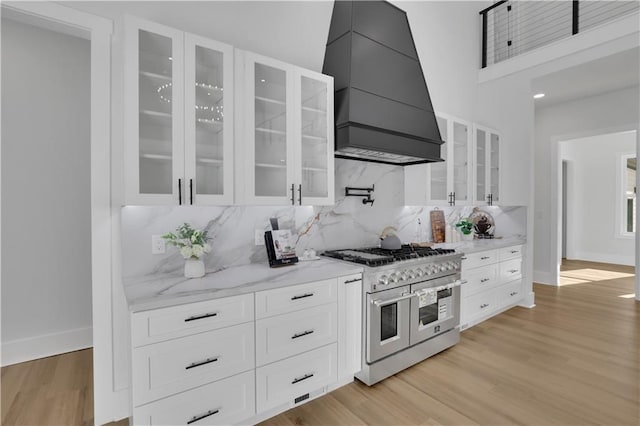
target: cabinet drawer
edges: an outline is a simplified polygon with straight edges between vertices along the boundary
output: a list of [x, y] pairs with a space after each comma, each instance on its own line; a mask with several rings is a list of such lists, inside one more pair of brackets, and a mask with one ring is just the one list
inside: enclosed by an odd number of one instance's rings
[[521, 258], [517, 258], [503, 262], [501, 262], [499, 266], [500, 282], [502, 284], [515, 280], [522, 278], [522, 262]]
[[337, 341], [337, 303], [330, 303], [300, 311], [268, 318], [256, 322], [256, 364], [260, 366]]
[[147, 344], [220, 328], [251, 321], [254, 317], [253, 294], [242, 295], [154, 310], [140, 312], [132, 314], [132, 346], [136, 347]]
[[329, 279], [310, 283], [264, 291], [256, 293], [256, 318], [263, 318], [285, 313], [296, 311], [319, 305], [337, 301], [337, 279]]
[[516, 246], [506, 247], [498, 249], [498, 259], [501, 261], [517, 258], [522, 256], [523, 245]]
[[489, 250], [487, 251], [477, 252], [463, 255], [461, 267], [463, 271], [466, 269], [474, 268], [497, 262], [497, 250]]
[[133, 424], [138, 425], [184, 425], [188, 424], [201, 425], [225, 425], [238, 423], [255, 415], [255, 376], [253, 370], [223, 380], [166, 398], [134, 409]]
[[461, 296], [464, 297], [495, 287], [499, 284], [497, 277], [497, 264], [491, 264], [468, 270], [462, 272], [462, 279], [467, 282], [461, 286]]
[[480, 316], [487, 314], [496, 309], [495, 290], [491, 290], [486, 292], [481, 293], [462, 299], [461, 306], [462, 315], [465, 320], [460, 322], [466, 322]]
[[329, 384], [337, 380], [337, 344], [333, 344], [256, 369], [256, 394], [258, 412], [289, 402], [293, 403], [295, 399]]
[[141, 347], [133, 349], [133, 402], [135, 406], [242, 372], [254, 368], [254, 322], [243, 324]]
[[497, 293], [497, 303], [502, 306], [507, 306], [512, 304], [518, 301], [522, 298], [521, 280], [517, 280], [502, 286], [498, 288]]

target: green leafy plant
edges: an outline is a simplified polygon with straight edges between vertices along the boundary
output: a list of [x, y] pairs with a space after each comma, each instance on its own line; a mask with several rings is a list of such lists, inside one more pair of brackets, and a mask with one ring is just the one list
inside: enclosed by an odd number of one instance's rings
[[459, 229], [462, 234], [467, 235], [471, 234], [473, 227], [473, 223], [466, 218], [462, 219], [454, 225]]
[[162, 236], [166, 243], [177, 247], [184, 259], [199, 259], [205, 254], [210, 252], [211, 247], [207, 242], [207, 231], [203, 231], [195, 230], [192, 226], [187, 223], [185, 223], [176, 229], [176, 233], [170, 232]]

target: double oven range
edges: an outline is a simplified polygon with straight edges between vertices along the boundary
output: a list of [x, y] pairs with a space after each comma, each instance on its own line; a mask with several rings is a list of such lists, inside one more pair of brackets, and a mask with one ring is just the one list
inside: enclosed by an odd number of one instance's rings
[[399, 250], [388, 250], [372, 248], [324, 251], [323, 255], [363, 265], [363, 355], [362, 370], [355, 376], [367, 385], [371, 385], [456, 344], [459, 340], [460, 298], [460, 266], [462, 254], [457, 254], [454, 250], [436, 249], [403, 245]]

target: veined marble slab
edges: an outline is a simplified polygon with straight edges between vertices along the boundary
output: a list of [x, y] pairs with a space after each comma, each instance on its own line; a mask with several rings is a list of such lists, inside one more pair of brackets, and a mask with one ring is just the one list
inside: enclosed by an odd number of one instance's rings
[[322, 258], [318, 260], [300, 262], [294, 265], [275, 268], [270, 268], [267, 264], [259, 263], [231, 267], [206, 274], [203, 278], [187, 279], [180, 273], [154, 274], [137, 277], [124, 278], [123, 282], [129, 310], [135, 312], [254, 292], [338, 277], [362, 272], [363, 268], [357, 265]]
[[454, 249], [460, 253], [471, 253], [513, 246], [526, 244], [526, 239], [522, 236], [513, 236], [507, 238], [487, 239], [468, 241], [463, 241], [456, 243], [445, 243], [437, 244], [433, 247]]

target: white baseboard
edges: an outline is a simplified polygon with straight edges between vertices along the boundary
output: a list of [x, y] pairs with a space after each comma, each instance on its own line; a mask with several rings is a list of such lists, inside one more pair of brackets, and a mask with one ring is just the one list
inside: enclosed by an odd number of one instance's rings
[[556, 276], [545, 271], [540, 271], [534, 270], [533, 273], [533, 282], [535, 283], [551, 285], [557, 285], [557, 276]]
[[4, 342], [3, 341], [1, 353], [1, 365], [4, 366], [32, 360], [77, 350], [89, 348], [93, 346], [92, 332], [92, 327], [88, 327], [51, 334]]
[[603, 253], [587, 252], [581, 251], [575, 253], [575, 257], [572, 257], [572, 259], [577, 260], [581, 260], [595, 262], [614, 264], [620, 265], [633, 266], [635, 265], [635, 255], [626, 255]]

